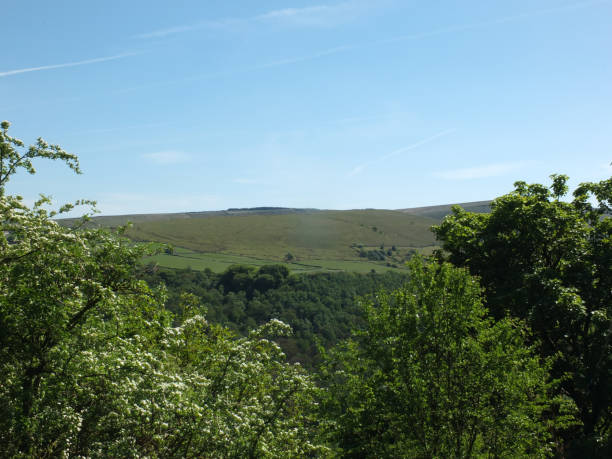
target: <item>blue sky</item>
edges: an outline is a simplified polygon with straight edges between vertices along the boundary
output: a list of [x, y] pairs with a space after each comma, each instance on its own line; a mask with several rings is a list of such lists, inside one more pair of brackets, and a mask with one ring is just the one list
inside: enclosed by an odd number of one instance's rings
[[399, 208], [488, 199], [510, 191], [515, 180], [545, 183], [552, 172], [569, 174], [573, 183], [606, 179], [612, 172], [612, 1], [557, 0], [457, 1], [358, 0], [309, 2], [301, 1], [107, 1], [103, 2], [10, 0], [3, 3], [1, 36], [4, 51], [0, 66], [0, 118], [12, 122], [11, 133], [30, 144], [39, 136], [79, 155], [84, 175], [76, 176], [57, 164], [37, 163], [37, 176], [17, 175], [7, 190], [33, 201], [39, 193], [51, 194], [58, 203], [84, 198], [96, 199], [103, 214], [190, 211], [257, 206], [278, 206], [332, 208]]

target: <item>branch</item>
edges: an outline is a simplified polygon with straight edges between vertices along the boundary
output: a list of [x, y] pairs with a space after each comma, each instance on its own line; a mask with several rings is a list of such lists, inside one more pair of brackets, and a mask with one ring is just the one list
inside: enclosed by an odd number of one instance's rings
[[0, 264], [4, 264], [12, 262], [17, 261], [28, 256], [40, 251], [42, 249], [38, 248], [31, 251], [21, 255], [17, 256], [6, 257], [1, 259], [0, 260]]
[[66, 328], [69, 331], [73, 329], [87, 312], [95, 307], [100, 298], [98, 295], [96, 295], [88, 300], [84, 307], [75, 314], [72, 317], [69, 321]]

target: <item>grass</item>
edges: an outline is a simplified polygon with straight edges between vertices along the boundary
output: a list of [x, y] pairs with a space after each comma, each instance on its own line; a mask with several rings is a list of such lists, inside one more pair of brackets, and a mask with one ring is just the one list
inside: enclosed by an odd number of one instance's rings
[[[399, 248], [423, 248], [436, 244], [429, 227], [437, 221], [425, 217], [412, 215], [397, 211], [377, 210], [353, 210], [349, 211], [325, 211], [277, 215], [217, 216], [193, 218], [174, 218], [136, 222], [127, 234], [136, 240], [165, 242], [203, 254], [219, 254], [278, 262], [283, 261], [286, 254], [290, 253], [303, 263], [325, 260], [364, 262], [359, 257], [359, 246], [389, 248], [394, 245]], [[218, 257], [219, 263], [223, 263], [225, 259]]]
[[[189, 268], [195, 270], [202, 270], [209, 269], [215, 272], [222, 272], [232, 265], [237, 264], [259, 267], [269, 264], [275, 264], [280, 262], [274, 260], [218, 253], [200, 253], [184, 248], [175, 248], [173, 255], [161, 254], [143, 259], [144, 263], [154, 262], [162, 267], [174, 269], [182, 269]], [[333, 272], [344, 271], [366, 273], [371, 271], [382, 272], [393, 270], [405, 270], [403, 262], [395, 262], [396, 268], [387, 266], [385, 262], [346, 260], [311, 259], [306, 261], [299, 260], [291, 263], [281, 262], [289, 268], [293, 273], [322, 272]]]
[[[294, 272], [346, 271], [357, 272], [384, 271], [404, 268], [404, 261], [415, 251], [428, 254], [437, 246], [430, 228], [440, 220], [403, 211], [369, 209], [365, 210], [323, 211], [312, 209], [231, 209], [226, 211], [96, 217], [90, 224], [94, 226], [118, 226], [131, 220], [133, 224], [126, 235], [137, 241], [152, 241], [170, 244], [176, 248], [174, 254], [161, 254], [147, 258], [143, 262], [154, 262], [165, 268], [223, 271], [234, 263], [257, 267], [274, 263], [284, 263]], [[384, 247], [385, 260], [376, 261], [360, 256], [360, 252], [376, 251], [379, 255]], [[294, 257], [291, 263], [286, 263], [286, 256], [289, 252]], [[387, 255], [387, 251], [394, 246], [396, 250]], [[63, 224], [70, 224], [71, 220], [64, 220]]]

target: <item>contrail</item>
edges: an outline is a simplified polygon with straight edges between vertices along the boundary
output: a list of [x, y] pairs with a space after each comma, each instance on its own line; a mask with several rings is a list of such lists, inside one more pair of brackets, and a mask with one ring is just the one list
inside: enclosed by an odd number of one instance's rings
[[357, 166], [349, 172], [348, 176], [353, 176], [358, 174], [363, 171], [366, 167], [375, 163], [383, 161], [388, 159], [392, 157], [415, 149], [421, 146], [431, 142], [437, 139], [445, 136], [451, 133], [456, 131], [456, 129], [446, 129], [438, 133], [407, 146], [393, 151], [387, 154]]
[[[122, 92], [176, 84], [203, 79], [211, 79], [237, 75], [254, 71], [290, 65], [297, 63], [319, 59], [327, 56], [361, 49], [374, 46], [378, 46], [396, 42], [418, 40], [440, 35], [458, 33], [469, 30], [488, 27], [499, 24], [513, 22], [537, 16], [584, 8], [597, 5], [610, 3], [610, 0], [589, 0], [550, 8], [530, 11], [510, 16], [500, 17], [480, 22], [457, 24], [428, 31], [390, 37], [372, 41], [348, 44], [322, 50], [313, 54], [288, 58], [270, 62], [266, 62], [233, 70], [217, 72], [208, 74], [195, 75], [174, 80], [127, 88], [119, 91]], [[186, 26], [180, 26], [170, 30], [174, 33], [174, 29], [179, 32]], [[161, 31], [141, 35], [146, 36], [161, 33]], [[193, 27], [189, 26], [188, 31]]]
[[27, 68], [11, 70], [10, 71], [0, 72], [0, 77], [4, 77], [24, 73], [55, 69], [68, 67], [72, 67], [91, 64], [119, 59], [135, 55], [136, 53], [122, 53], [122, 54], [79, 61], [66, 63]]
[[480, 22], [453, 25], [424, 32], [397, 36], [370, 42], [371, 45], [377, 45], [403, 41], [414, 40], [459, 32], [512, 22], [543, 15], [558, 13], [565, 11], [584, 8], [601, 4], [610, 3], [610, 0], [591, 0], [545, 9], [535, 10], [514, 15], [502, 17]]

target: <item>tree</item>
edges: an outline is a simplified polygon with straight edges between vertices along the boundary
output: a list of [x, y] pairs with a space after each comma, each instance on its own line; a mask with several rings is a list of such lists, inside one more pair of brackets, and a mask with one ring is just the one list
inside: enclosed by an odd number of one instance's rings
[[273, 278], [274, 282], [273, 288], [277, 288], [290, 276], [290, 272], [287, 266], [279, 264], [274, 264], [270, 265], [266, 265], [262, 266], [258, 269], [257, 276], [269, 275]]
[[561, 390], [570, 395], [578, 405], [582, 429], [576, 448], [585, 451], [591, 443], [592, 455], [602, 454], [606, 440], [611, 453], [612, 395], [612, 350], [610, 338], [612, 333], [612, 220], [610, 216], [612, 197], [612, 178], [598, 183], [583, 183], [575, 190], [571, 202], [562, 201], [568, 190], [566, 176], [553, 174], [551, 187], [517, 181], [514, 191], [498, 198], [492, 204], [490, 214], [473, 214], [455, 206], [452, 214], [433, 230], [445, 250], [441, 257], [459, 266], [464, 266], [481, 279], [488, 306], [495, 317], [499, 318], [509, 314], [527, 321], [539, 343], [542, 356], [557, 356], [552, 375], [563, 380]]
[[[288, 333], [288, 326], [274, 320], [241, 339], [222, 327], [209, 324], [193, 295], [182, 295], [182, 321], [172, 327], [172, 315], [164, 308], [165, 288], [152, 289], [133, 275], [140, 259], [157, 248], [133, 243], [105, 230], [87, 228], [83, 219], [74, 228], [59, 225], [44, 207], [50, 200], [44, 197], [30, 209], [18, 197], [1, 194], [0, 207], [0, 456], [5, 457], [251, 457], [274, 456], [301, 457], [321, 451], [313, 436], [308, 416], [313, 386], [310, 379], [299, 366], [286, 364], [282, 352], [270, 338]], [[7, 135], [8, 123], [4, 122], [0, 139], [1, 189], [20, 166], [33, 173], [32, 158], [62, 159], [78, 171], [77, 158], [39, 140], [37, 145], [20, 154], [23, 143]]]
[[255, 268], [251, 266], [239, 265], [233, 265], [228, 267], [219, 280], [219, 285], [223, 287], [225, 292], [238, 292], [242, 291], [246, 292], [250, 292], [253, 283], [253, 279], [255, 271]]
[[66, 152], [62, 148], [57, 145], [50, 145], [41, 138], [38, 138], [36, 144], [31, 146], [24, 151], [24, 145], [22, 141], [8, 135], [8, 130], [11, 124], [7, 121], [3, 121], [0, 125], [0, 196], [4, 196], [5, 192], [5, 185], [13, 174], [22, 169], [31, 174], [35, 173], [32, 160], [42, 158], [63, 161], [73, 170], [77, 173], [81, 173], [77, 156]]
[[506, 319], [496, 322], [489, 318], [481, 300], [481, 290], [476, 280], [465, 271], [446, 264], [428, 265], [416, 256], [410, 263], [410, 277], [406, 286], [389, 294], [381, 293], [365, 305], [368, 325], [364, 332], [331, 352], [321, 374], [322, 381], [330, 390], [322, 405], [331, 441], [348, 457], [543, 457], [552, 454], [554, 429], [571, 421], [568, 409], [572, 407], [560, 399], [553, 402], [549, 397], [548, 370], [525, 344], [525, 329], [519, 321]]

